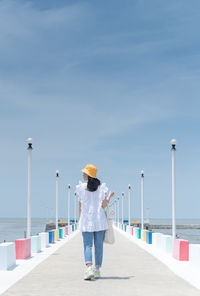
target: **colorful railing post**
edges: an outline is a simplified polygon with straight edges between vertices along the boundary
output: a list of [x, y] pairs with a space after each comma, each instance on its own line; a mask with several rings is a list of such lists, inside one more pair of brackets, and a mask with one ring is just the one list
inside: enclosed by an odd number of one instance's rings
[[22, 238], [24, 239], [19, 239], [15, 240], [16, 259], [25, 259], [30, 257], [31, 255], [31, 238]]
[[148, 244], [152, 244], [152, 231], [147, 231], [146, 234], [146, 243]]
[[189, 261], [189, 242], [188, 240], [178, 239], [174, 239], [173, 242], [173, 257], [178, 260], [181, 261]]

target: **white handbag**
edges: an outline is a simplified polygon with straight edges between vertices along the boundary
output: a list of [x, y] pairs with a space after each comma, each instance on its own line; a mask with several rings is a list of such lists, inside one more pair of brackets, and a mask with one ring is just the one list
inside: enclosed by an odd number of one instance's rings
[[108, 229], [105, 231], [104, 242], [109, 244], [113, 244], [115, 241], [114, 231], [113, 226], [113, 221], [110, 217], [109, 219], [108, 210], [107, 208], [107, 215]]

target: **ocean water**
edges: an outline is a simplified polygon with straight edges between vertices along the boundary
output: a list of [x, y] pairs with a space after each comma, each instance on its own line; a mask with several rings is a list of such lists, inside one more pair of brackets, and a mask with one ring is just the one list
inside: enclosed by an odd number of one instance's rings
[[[182, 239], [189, 240], [190, 243], [193, 244], [200, 244], [200, 229], [177, 229], [176, 231], [177, 237]], [[179, 225], [200, 225], [200, 219], [176, 219], [176, 224]], [[149, 219], [150, 224], [159, 225], [170, 225], [172, 224], [172, 220], [170, 219], [156, 219], [150, 218], [152, 219]], [[159, 232], [165, 234], [171, 235], [172, 234], [172, 230], [170, 229], [154, 229], [155, 232]], [[137, 219], [140, 221], [140, 219], [138, 218], [134, 218]]]
[[[26, 231], [26, 222], [27, 222], [25, 218], [0, 218], [0, 242], [7, 241], [14, 242], [15, 239], [24, 238], [24, 231]], [[177, 229], [177, 233], [178, 237], [184, 239], [189, 240], [190, 243], [195, 244], [200, 244], [200, 229]], [[48, 220], [43, 218], [32, 218], [31, 234], [34, 235], [45, 230], [46, 223], [54, 221], [53, 219]], [[189, 225], [200, 225], [200, 219], [176, 219], [177, 226], [178, 224]], [[171, 219], [150, 219], [150, 224], [160, 224], [160, 225], [164, 224], [171, 225]], [[171, 229], [157, 229], [154, 231], [172, 235], [171, 234]]]
[[[177, 229], [176, 231], [177, 237], [182, 239], [189, 240], [190, 243], [193, 244], [200, 244], [200, 229]], [[200, 219], [177, 219], [176, 222], [177, 225], [200, 225]], [[172, 220], [170, 219], [150, 219], [150, 223], [154, 224], [158, 224], [162, 225], [163, 224], [170, 225], [172, 224]], [[170, 229], [155, 229], [156, 232], [158, 232], [171, 235], [172, 234], [172, 230]]]
[[[4, 240], [7, 242], [13, 242], [16, 240], [14, 239], [24, 238], [24, 231], [26, 231], [26, 226], [27, 220], [24, 218], [0, 218], [0, 242], [4, 242]], [[45, 231], [46, 221], [47, 223], [46, 219], [40, 218], [32, 218], [31, 223], [31, 233], [32, 235], [36, 235], [37, 233]]]

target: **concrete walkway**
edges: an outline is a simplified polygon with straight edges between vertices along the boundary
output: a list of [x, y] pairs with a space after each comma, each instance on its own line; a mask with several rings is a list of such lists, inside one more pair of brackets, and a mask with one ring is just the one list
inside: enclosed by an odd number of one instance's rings
[[28, 274], [2, 294], [4, 296], [61, 296], [86, 295], [105, 296], [109, 295], [118, 296], [143, 296], [151, 295], [158, 296], [193, 296], [200, 295], [200, 291], [193, 287], [170, 271], [169, 269], [154, 257], [131, 242], [119, 233], [115, 232], [117, 242], [113, 245], [105, 245], [104, 252], [104, 261], [102, 269], [102, 278], [97, 280], [87, 281], [83, 280], [84, 267], [82, 241], [82, 238], [80, 233], [68, 242], [40, 264]]

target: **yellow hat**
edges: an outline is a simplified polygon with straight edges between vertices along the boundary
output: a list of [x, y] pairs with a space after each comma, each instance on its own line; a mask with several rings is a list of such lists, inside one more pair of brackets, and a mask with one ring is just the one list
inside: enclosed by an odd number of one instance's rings
[[96, 178], [97, 170], [97, 169], [94, 165], [90, 164], [87, 164], [85, 168], [81, 170], [83, 171], [82, 172], [86, 173], [87, 175], [93, 178]]

